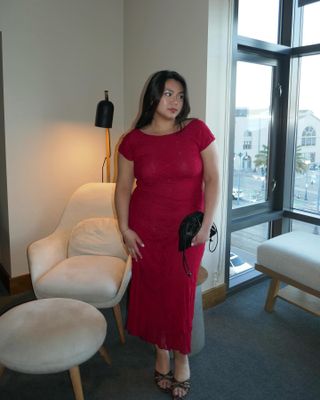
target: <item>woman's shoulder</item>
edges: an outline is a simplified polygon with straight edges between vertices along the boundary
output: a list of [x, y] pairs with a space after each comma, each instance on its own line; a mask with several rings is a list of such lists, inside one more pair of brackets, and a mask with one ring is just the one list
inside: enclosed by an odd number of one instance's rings
[[204, 129], [206, 130], [209, 129], [205, 122], [202, 120], [198, 118], [189, 118], [183, 121], [183, 128], [188, 128], [186, 127], [192, 128], [196, 128], [201, 130]]
[[191, 123], [195, 123], [199, 120], [196, 118], [189, 118], [185, 119], [182, 123], [182, 128], [188, 127], [187, 126]]
[[133, 136], [139, 133], [140, 131], [139, 129], [134, 127], [134, 128], [129, 129], [124, 135], [125, 136]]
[[135, 128], [133, 128], [123, 134], [121, 137], [121, 142], [126, 141], [130, 141], [135, 139], [138, 134], [139, 136], [139, 130]]
[[132, 146], [136, 141], [139, 136], [139, 130], [138, 130], [135, 128], [133, 128], [126, 132], [121, 135], [119, 140], [120, 146]]
[[215, 136], [205, 122], [200, 119], [196, 118], [193, 118], [186, 120], [185, 131], [191, 137], [199, 144], [200, 148], [200, 149], [204, 149], [210, 143], [215, 140]]

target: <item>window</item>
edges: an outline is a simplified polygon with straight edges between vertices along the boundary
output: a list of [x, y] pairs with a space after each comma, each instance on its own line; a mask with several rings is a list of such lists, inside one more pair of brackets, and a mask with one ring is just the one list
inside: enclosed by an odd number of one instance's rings
[[[253, 265], [247, 248], [253, 248], [257, 238], [257, 228], [263, 226], [265, 239], [288, 231], [303, 228], [320, 235], [320, 103], [319, 99], [320, 87], [319, 71], [320, 67], [320, 0], [300, 0], [296, 1], [280, 0], [235, 0], [235, 24], [236, 28], [233, 79], [233, 96], [230, 143], [230, 157], [228, 227], [226, 253], [229, 287], [241, 285], [245, 279], [234, 279], [231, 267], [235, 268], [245, 263]], [[250, 255], [255, 255], [255, 249]]]
[[320, 234], [320, 227], [317, 225], [312, 224], [303, 222], [301, 221], [293, 220], [291, 221], [292, 231], [300, 231], [312, 233], [318, 235]]
[[231, 245], [229, 261], [229, 271], [230, 287], [233, 287], [243, 282], [260, 275], [254, 268], [256, 260], [256, 250], [259, 244], [268, 239], [269, 231], [269, 223], [263, 223], [231, 233]]
[[[300, 73], [300, 78], [297, 89], [299, 95], [298, 99], [299, 109], [297, 110], [296, 147], [295, 153], [294, 192], [294, 196], [292, 200], [293, 209], [313, 213], [319, 214], [320, 190], [320, 142], [317, 138], [317, 132], [320, 132], [320, 109], [319, 102], [320, 84], [319, 79], [315, 79], [318, 75], [320, 67], [320, 54], [298, 58], [296, 63]], [[320, 9], [318, 17], [320, 18]]]
[[315, 146], [316, 144], [316, 132], [314, 128], [310, 126], [308, 126], [303, 130], [302, 135], [301, 145], [304, 146]]
[[[233, 208], [243, 207], [253, 204], [264, 202], [267, 198], [267, 175], [269, 159], [268, 154], [270, 139], [272, 80], [273, 76], [273, 66], [242, 61], [238, 61], [236, 73], [236, 102], [234, 146], [233, 189]], [[250, 137], [250, 140], [243, 140], [243, 137]], [[261, 59], [261, 63], [265, 60]]]
[[278, 26], [279, 4], [279, 0], [239, 0], [238, 21], [238, 35], [244, 36], [268, 42], [277, 43], [278, 39]]
[[315, 2], [315, 3], [307, 5], [303, 7], [303, 22], [302, 41], [302, 45], [309, 45], [317, 43], [320, 43], [320, 26], [319, 22], [320, 8], [320, 2]]

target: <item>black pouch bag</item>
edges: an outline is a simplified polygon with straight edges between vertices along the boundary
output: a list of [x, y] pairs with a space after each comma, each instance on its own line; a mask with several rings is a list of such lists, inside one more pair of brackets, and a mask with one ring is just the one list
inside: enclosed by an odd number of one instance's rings
[[[197, 211], [186, 216], [182, 221], [179, 228], [179, 251], [183, 252], [183, 265], [187, 275], [191, 276], [192, 274], [189, 268], [186, 257], [185, 252], [186, 249], [191, 246], [192, 239], [194, 238], [199, 231], [201, 227], [204, 215], [202, 211]], [[218, 242], [218, 233], [216, 225], [213, 223], [210, 229], [209, 240], [209, 249], [211, 253], [216, 249]], [[216, 234], [216, 243], [212, 249], [212, 239]]]

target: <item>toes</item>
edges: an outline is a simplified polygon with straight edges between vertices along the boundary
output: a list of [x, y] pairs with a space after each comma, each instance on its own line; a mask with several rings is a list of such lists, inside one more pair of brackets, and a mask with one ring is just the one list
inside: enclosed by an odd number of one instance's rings
[[169, 389], [171, 386], [171, 382], [167, 380], [163, 380], [159, 382], [159, 386], [163, 389]]
[[183, 398], [186, 394], [186, 390], [180, 389], [182, 388], [175, 388], [172, 393], [173, 393], [174, 396], [179, 398]]
[[190, 387], [190, 381], [188, 378], [188, 380], [181, 382], [174, 380], [172, 384], [172, 396], [174, 400], [176, 400], [181, 399], [181, 400], [185, 399], [189, 391]]
[[171, 371], [168, 372], [170, 373], [164, 374], [160, 373], [156, 370], [155, 369], [154, 378], [155, 382], [160, 389], [165, 391], [169, 391], [171, 390], [173, 375]]

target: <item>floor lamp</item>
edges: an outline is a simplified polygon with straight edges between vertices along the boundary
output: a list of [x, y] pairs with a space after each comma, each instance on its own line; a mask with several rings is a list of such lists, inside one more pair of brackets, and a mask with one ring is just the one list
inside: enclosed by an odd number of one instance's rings
[[110, 183], [110, 159], [111, 155], [110, 134], [108, 129], [112, 127], [114, 108], [113, 103], [109, 101], [108, 95], [108, 91], [105, 89], [105, 99], [99, 102], [97, 106], [95, 124], [95, 126], [105, 128], [106, 130], [106, 156], [102, 168], [102, 183], [103, 181], [103, 168], [106, 163], [106, 181]]

